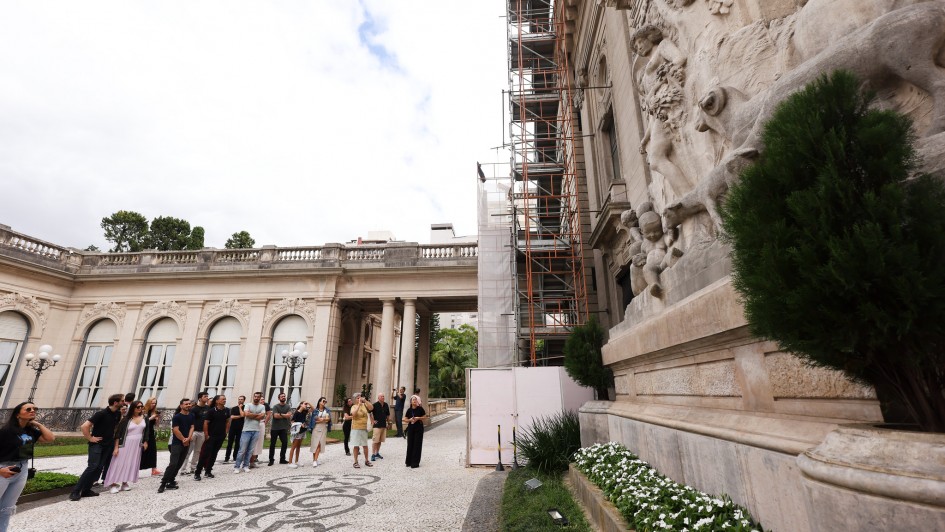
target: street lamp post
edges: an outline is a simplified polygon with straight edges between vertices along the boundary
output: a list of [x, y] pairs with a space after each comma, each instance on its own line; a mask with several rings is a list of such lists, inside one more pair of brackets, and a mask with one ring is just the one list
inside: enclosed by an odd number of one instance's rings
[[283, 361], [290, 371], [288, 386], [289, 393], [287, 393], [291, 402], [291, 389], [294, 383], [295, 372], [297, 368], [302, 367], [309, 356], [307, 352], [303, 351], [306, 345], [302, 342], [296, 342], [293, 347], [293, 351], [283, 350], [281, 354]]
[[37, 388], [39, 377], [45, 370], [56, 365], [61, 358], [60, 354], [50, 355], [53, 350], [52, 346], [45, 344], [40, 347], [38, 356], [31, 353], [25, 354], [26, 365], [35, 371], [35, 376], [28, 400], [31, 404], [34, 399], [34, 395]]

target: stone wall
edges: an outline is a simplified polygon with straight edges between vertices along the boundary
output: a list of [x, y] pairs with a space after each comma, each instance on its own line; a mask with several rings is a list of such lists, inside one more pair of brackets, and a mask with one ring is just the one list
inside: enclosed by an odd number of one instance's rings
[[[924, 170], [945, 178], [945, 4], [938, 0], [564, 0], [574, 14], [572, 54], [581, 117], [597, 288], [607, 308], [603, 320], [610, 328], [603, 361], [614, 370], [617, 402], [586, 404], [581, 413], [583, 443], [618, 440], [672, 478], [711, 493], [728, 493], [772, 530], [941, 529], [943, 502], [897, 491], [897, 482], [872, 480], [870, 465], [845, 464], [826, 474], [815, 456], [836, 456], [836, 451], [818, 451], [850, 423], [877, 423], [883, 421], [873, 391], [832, 371], [809, 367], [774, 344], [752, 337], [730, 279], [729, 247], [719, 238], [719, 206], [741, 169], [765, 151], [758, 134], [778, 103], [821, 75], [842, 68], [853, 72], [878, 94], [878, 105], [905, 113], [913, 119]], [[933, 493], [945, 489], [945, 462], [932, 462], [919, 474]], [[865, 448], [877, 448], [875, 435], [863, 438]], [[840, 505], [858, 511], [835, 512]]]

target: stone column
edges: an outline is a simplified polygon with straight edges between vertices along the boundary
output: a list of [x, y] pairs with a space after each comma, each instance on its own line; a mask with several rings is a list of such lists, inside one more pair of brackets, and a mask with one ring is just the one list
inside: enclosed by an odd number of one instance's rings
[[[251, 402], [252, 394], [256, 391], [264, 391], [263, 375], [265, 375], [272, 332], [271, 330], [263, 330], [266, 324], [265, 315], [269, 301], [265, 298], [249, 299], [250, 311], [248, 319], [247, 335], [242, 346], [235, 390], [237, 395], [246, 395], [247, 403]], [[237, 404], [232, 399], [228, 398], [228, 403]]]
[[383, 302], [380, 344], [379, 351], [375, 365], [372, 393], [375, 398], [378, 393], [385, 393], [391, 387], [392, 373], [395, 311], [393, 299], [384, 299]]
[[415, 370], [415, 346], [414, 342], [416, 327], [416, 300], [412, 299], [404, 300], [403, 322], [400, 375], [400, 386], [405, 386], [408, 399], [415, 386], [414, 376]]
[[[415, 386], [421, 389], [420, 397], [426, 407], [429, 394], [430, 351], [431, 315], [428, 313], [420, 313], [419, 352], [417, 355], [417, 378]], [[408, 397], [413, 394], [413, 390], [408, 388]]]

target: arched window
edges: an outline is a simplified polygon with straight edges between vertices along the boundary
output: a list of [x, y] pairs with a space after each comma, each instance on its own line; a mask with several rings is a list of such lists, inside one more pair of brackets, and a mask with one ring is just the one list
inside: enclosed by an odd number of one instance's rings
[[168, 375], [174, 359], [178, 329], [176, 322], [169, 318], [165, 318], [154, 324], [149, 331], [145, 348], [144, 357], [138, 382], [137, 391], [137, 397], [143, 400], [153, 396], [157, 398], [157, 402], [160, 407], [168, 406], [164, 394], [167, 387]]
[[114, 340], [117, 334], [117, 329], [113, 321], [106, 319], [99, 321], [87, 332], [82, 362], [79, 367], [71, 407], [92, 407], [103, 406], [103, 388], [114, 345]]
[[20, 314], [10, 311], [0, 312], [0, 405], [4, 399], [13, 371], [27, 337], [29, 328], [28, 322]]
[[270, 356], [270, 363], [266, 394], [270, 404], [278, 403], [278, 395], [283, 392], [287, 393], [289, 404], [296, 405], [301, 401], [300, 392], [305, 366], [301, 366], [295, 370], [293, 382], [289, 382], [291, 373], [283, 361], [281, 353], [285, 351], [292, 351], [296, 342], [306, 342], [308, 326], [301, 316], [291, 315], [280, 321], [273, 332], [273, 341]]
[[239, 321], [231, 316], [220, 320], [213, 327], [210, 334], [203, 379], [201, 389], [206, 391], [211, 396], [219, 394], [230, 396], [232, 395], [240, 353], [240, 339], [242, 331], [242, 327]]

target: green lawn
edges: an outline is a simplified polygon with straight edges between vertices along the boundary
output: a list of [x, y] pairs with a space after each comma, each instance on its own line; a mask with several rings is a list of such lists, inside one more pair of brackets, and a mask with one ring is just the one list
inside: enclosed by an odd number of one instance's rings
[[[36, 445], [34, 453], [36, 458], [59, 456], [83, 455], [88, 453], [87, 441], [82, 437], [57, 437], [55, 441], [50, 443], [40, 443]], [[167, 450], [167, 445], [168, 433], [164, 432], [162, 436], [160, 433], [157, 442], [157, 447], [159, 451], [163, 451]], [[343, 432], [340, 430], [333, 430], [328, 433], [328, 437], [339, 441], [343, 440]], [[308, 446], [310, 442], [310, 433], [307, 433], [302, 446]], [[396, 436], [396, 429], [390, 429], [388, 433], [389, 438]], [[268, 434], [265, 441], [268, 442]], [[268, 448], [268, 443], [265, 444]]]
[[[501, 512], [501, 530], [505, 532], [538, 532], [552, 530], [562, 530], [588, 532], [592, 530], [580, 508], [565, 485], [560, 474], [541, 474], [526, 468], [509, 471], [504, 489]], [[548, 513], [548, 509], [556, 508], [570, 523], [566, 526], [555, 525]], [[543, 484], [533, 491], [526, 491], [523, 483], [532, 478], [538, 478]]]
[[[28, 480], [22, 493], [24, 495], [73, 485], [78, 481], [79, 477], [75, 475], [51, 472], [40, 472], [38, 471], [33, 479]], [[25, 470], [22, 474], [26, 474]]]

